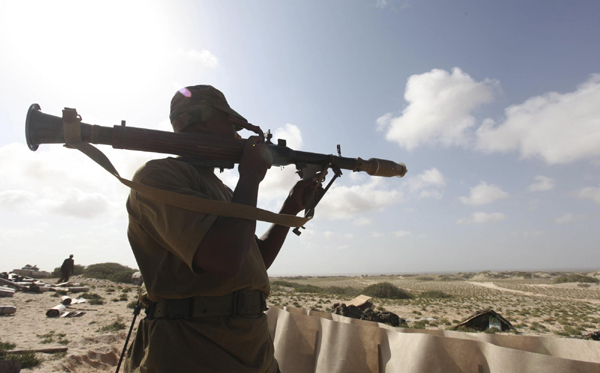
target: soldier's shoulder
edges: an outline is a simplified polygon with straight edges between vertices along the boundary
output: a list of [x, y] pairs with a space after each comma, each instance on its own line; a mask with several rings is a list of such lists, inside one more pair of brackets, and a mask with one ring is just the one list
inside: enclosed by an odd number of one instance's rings
[[139, 168], [134, 175], [133, 181], [139, 182], [144, 179], [148, 177], [161, 177], [161, 175], [168, 175], [176, 173], [180, 173], [189, 172], [190, 166], [173, 158], [165, 158], [161, 159], [150, 160]]

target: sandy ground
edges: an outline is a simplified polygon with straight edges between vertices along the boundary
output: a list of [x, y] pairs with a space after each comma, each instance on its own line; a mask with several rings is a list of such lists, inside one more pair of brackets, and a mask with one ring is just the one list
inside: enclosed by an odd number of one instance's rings
[[[134, 301], [137, 288], [131, 285], [118, 285], [109, 281], [88, 279], [79, 279], [75, 276], [71, 281], [84, 283], [91, 288], [89, 292], [97, 294], [104, 298], [104, 305], [91, 305], [87, 303], [73, 305], [74, 308], [92, 309], [80, 317], [66, 318], [46, 318], [46, 311], [60, 303], [60, 297], [54, 296], [55, 292], [37, 293], [16, 292], [12, 298], [0, 298], [0, 305], [13, 305], [18, 308], [14, 316], [0, 316], [0, 339], [4, 342], [16, 343], [16, 350], [67, 347], [67, 354], [39, 354], [45, 361], [40, 367], [24, 371], [47, 372], [79, 372], [114, 371], [124, 344], [126, 334], [133, 319], [133, 310], [127, 307], [128, 303]], [[100, 329], [116, 322], [126, 325], [124, 329], [104, 331]], [[73, 298], [82, 294], [80, 293], [67, 294]]]
[[[476, 286], [480, 286], [501, 291], [515, 293], [530, 296], [553, 297], [547, 294], [542, 294], [524, 291], [510, 289], [499, 286], [492, 282], [468, 282], [468, 283]], [[574, 301], [583, 302], [587, 302], [596, 304], [600, 304], [600, 300], [594, 299], [577, 299], [573, 298]], [[553, 286], [546, 284], [533, 285], [542, 287], [549, 288]], [[561, 288], [567, 288], [569, 287], [562, 286]]]

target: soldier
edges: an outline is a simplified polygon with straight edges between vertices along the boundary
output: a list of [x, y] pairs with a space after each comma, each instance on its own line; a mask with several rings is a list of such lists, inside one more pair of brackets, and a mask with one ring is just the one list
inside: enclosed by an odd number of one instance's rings
[[74, 258], [73, 260], [74, 255], [72, 253], [68, 258], [64, 260], [62, 265], [61, 268], [61, 277], [58, 282], [59, 283], [68, 282], [70, 276], [73, 274], [74, 270]]
[[[145, 283], [146, 318], [140, 321], [136, 337], [129, 350], [125, 370], [131, 372], [273, 372], [279, 371], [267, 325], [266, 300], [270, 290], [267, 270], [276, 258], [289, 230], [288, 226], [272, 225], [260, 239], [255, 235], [256, 221], [197, 213], [158, 202], [132, 190], [127, 202], [129, 217], [128, 237]], [[246, 143], [239, 166], [239, 179], [233, 192], [214, 175], [214, 165], [194, 159], [172, 158], [150, 161], [137, 171], [133, 180], [146, 185], [183, 194], [209, 199], [256, 206], [259, 186], [272, 162], [272, 158], [261, 136], [251, 136]], [[175, 132], [207, 134], [215, 137], [234, 138], [247, 121], [229, 106], [223, 94], [213, 87], [200, 85], [185, 88], [177, 92], [171, 102], [170, 119]], [[304, 180], [296, 183], [279, 212], [294, 215], [304, 209], [303, 198], [316, 187], [316, 180]]]

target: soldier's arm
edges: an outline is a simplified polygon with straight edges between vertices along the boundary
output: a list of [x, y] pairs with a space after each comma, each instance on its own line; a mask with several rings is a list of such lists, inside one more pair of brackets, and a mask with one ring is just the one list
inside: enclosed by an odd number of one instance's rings
[[[267, 269], [271, 266], [278, 254], [289, 232], [289, 227], [273, 224], [257, 241], [264, 262]], [[292, 189], [288, 197], [281, 208], [280, 213], [285, 214], [296, 215], [305, 208], [304, 202], [308, 193], [312, 192], [317, 184], [316, 179], [300, 180]]]
[[[232, 277], [238, 274], [247, 256], [251, 242], [255, 239], [256, 221], [245, 219], [236, 218], [220, 217], [211, 227], [199, 245], [193, 259], [193, 263], [199, 268], [223, 277]], [[239, 168], [240, 177], [232, 198], [231, 202], [253, 206], [257, 205], [258, 188], [272, 162], [272, 158], [265, 144], [259, 142], [260, 137], [254, 136], [249, 138], [245, 146]]]

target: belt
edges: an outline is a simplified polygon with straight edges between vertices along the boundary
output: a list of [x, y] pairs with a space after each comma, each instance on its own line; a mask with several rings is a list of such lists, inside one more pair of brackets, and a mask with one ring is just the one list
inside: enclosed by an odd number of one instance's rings
[[222, 296], [212, 297], [202, 296], [180, 299], [166, 299], [151, 303], [146, 309], [147, 319], [185, 319], [220, 316], [240, 316], [259, 315], [268, 309], [266, 306], [266, 300], [262, 291], [258, 290], [239, 290]]

